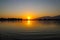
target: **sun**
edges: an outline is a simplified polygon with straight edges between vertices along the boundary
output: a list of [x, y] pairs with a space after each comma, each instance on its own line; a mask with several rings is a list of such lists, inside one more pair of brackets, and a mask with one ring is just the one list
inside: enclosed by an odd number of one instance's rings
[[30, 20], [31, 18], [32, 17], [28, 16], [27, 19]]

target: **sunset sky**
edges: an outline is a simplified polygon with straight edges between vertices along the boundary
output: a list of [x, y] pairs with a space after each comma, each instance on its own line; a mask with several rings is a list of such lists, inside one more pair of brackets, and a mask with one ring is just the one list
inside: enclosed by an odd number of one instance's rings
[[27, 18], [28, 16], [32, 18], [40, 17], [45, 16], [53, 16], [60, 15], [60, 0], [0, 0], [0, 17], [2, 17], [6, 18], [4, 17], [9, 18]]

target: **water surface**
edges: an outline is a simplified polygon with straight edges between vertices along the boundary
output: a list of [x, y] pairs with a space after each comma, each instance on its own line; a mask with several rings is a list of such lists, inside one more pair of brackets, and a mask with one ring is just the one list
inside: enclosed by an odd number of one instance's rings
[[[44, 36], [53, 37], [60, 37], [60, 21], [33, 21], [27, 20], [29, 21], [7, 21], [1, 22], [0, 20], [0, 32], [2, 39], [6, 37], [10, 37], [9, 38], [13, 36], [14, 38], [18, 37], [19, 38], [21, 36], [23, 38], [25, 38], [25, 35], [27, 39], [28, 36], [26, 35], [30, 35], [29, 38], [33, 38], [34, 36], [39, 36], [38, 38], [40, 37], [41, 39], [40, 35], [41, 37], [42, 35], [44, 39]], [[33, 37], [31, 37], [32, 35]], [[20, 35], [20, 36], [19, 37], [19, 35]], [[23, 36], [24, 34], [24, 37]], [[36, 37], [36, 38], [37, 38], [38, 37]]]

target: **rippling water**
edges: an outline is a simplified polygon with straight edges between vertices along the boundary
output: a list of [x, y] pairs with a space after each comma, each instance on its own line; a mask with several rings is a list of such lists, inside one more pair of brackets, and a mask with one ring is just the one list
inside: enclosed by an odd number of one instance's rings
[[[2, 37], [3, 40], [6, 37], [6, 38], [10, 38], [13, 37], [13, 38], [18, 38], [18, 39], [22, 37], [22, 38], [26, 38], [28, 37], [31, 38], [31, 36], [33, 36], [32, 38], [34, 38], [34, 36], [38, 36], [38, 39], [39, 37], [41, 38], [40, 36], [48, 36], [48, 37], [60, 37], [60, 21], [30, 21], [29, 19], [28, 21], [4, 21], [4, 22], [2, 22], [0, 21], [0, 34], [1, 36], [0, 37]], [[27, 36], [28, 35], [28, 36]], [[38, 35], [39, 35], [39, 36]], [[23, 36], [24, 36], [24, 37]], [[26, 36], [26, 37], [25, 37]], [[36, 37], [37, 38], [37, 37]], [[44, 37], [45, 38], [45, 37]]]

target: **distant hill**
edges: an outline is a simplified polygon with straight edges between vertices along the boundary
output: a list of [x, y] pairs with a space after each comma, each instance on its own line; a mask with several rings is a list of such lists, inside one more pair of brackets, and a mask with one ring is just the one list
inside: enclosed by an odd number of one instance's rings
[[60, 19], [60, 15], [56, 16], [54, 16], [53, 19]]
[[37, 20], [60, 20], [60, 15], [52, 17], [48, 16], [41, 17], [34, 19]]

